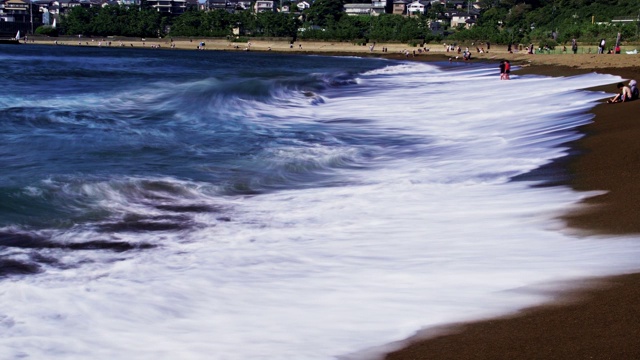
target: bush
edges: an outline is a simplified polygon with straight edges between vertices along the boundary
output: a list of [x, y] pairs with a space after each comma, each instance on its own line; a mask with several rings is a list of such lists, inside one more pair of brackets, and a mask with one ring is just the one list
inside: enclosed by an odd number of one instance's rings
[[47, 36], [52, 37], [57, 37], [58, 35], [58, 29], [48, 25], [38, 27], [35, 31], [35, 34]]
[[542, 39], [539, 44], [539, 48], [540, 48], [544, 49], [545, 47], [550, 49], [553, 50], [558, 44], [555, 40], [551, 39]]
[[231, 39], [231, 42], [236, 43], [247, 43], [251, 40], [250, 39], [249, 37], [235, 37]]
[[367, 39], [361, 38], [359, 39], [357, 39], [353, 40], [353, 44], [359, 46], [364, 46], [368, 43]]

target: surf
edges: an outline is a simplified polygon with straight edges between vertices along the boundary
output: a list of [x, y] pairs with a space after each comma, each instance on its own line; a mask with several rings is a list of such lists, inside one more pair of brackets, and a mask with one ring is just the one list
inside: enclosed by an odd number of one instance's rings
[[[162, 357], [233, 359], [333, 359], [353, 354], [406, 338], [418, 329], [512, 312], [550, 299], [539, 285], [635, 269], [638, 239], [623, 237], [574, 237], [556, 217], [593, 193], [578, 193], [565, 186], [536, 186], [542, 182], [521, 177], [569, 153], [569, 143], [582, 135], [577, 128], [593, 120], [587, 111], [610, 94], [581, 89], [618, 82], [620, 78], [596, 73], [573, 77], [514, 76], [510, 82], [499, 81], [496, 64], [427, 64], [352, 58], [278, 56], [263, 54], [235, 54], [191, 52], [174, 59], [171, 52], [136, 52], [114, 49], [108, 53], [55, 49], [67, 67], [76, 56], [95, 58], [97, 63], [117, 57], [129, 83], [116, 85], [97, 71], [89, 84], [83, 76], [69, 80], [64, 94], [51, 103], [32, 97], [28, 92], [41, 86], [34, 74], [13, 94], [0, 96], [2, 136], [3, 172], [0, 176], [2, 284], [0, 295], [0, 350], [9, 357], [65, 358], [80, 357], [144, 359]], [[174, 72], [161, 80], [154, 77], [168, 67]], [[39, 58], [30, 47], [22, 56]], [[127, 64], [131, 54], [138, 64]]]

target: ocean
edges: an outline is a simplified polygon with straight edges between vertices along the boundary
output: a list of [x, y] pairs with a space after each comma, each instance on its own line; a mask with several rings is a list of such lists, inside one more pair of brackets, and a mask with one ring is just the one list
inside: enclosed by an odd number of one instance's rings
[[499, 81], [497, 63], [427, 63], [352, 57], [303, 56], [266, 53], [195, 51], [23, 45], [0, 45], [0, 255], [0, 357], [8, 359], [373, 359], [387, 349], [384, 345], [409, 337], [421, 329], [504, 314], [550, 300], [550, 290], [564, 287], [566, 281], [638, 270], [638, 238], [583, 235], [567, 229], [559, 216], [577, 207], [580, 200], [599, 192], [577, 192], [564, 185], [569, 175], [558, 167], [541, 175], [540, 170], [571, 153], [570, 143], [582, 136], [578, 127], [594, 120], [588, 110], [610, 94], [582, 89], [619, 82], [620, 77], [598, 73], [556, 78], [534, 75], [513, 75], [511, 81]]

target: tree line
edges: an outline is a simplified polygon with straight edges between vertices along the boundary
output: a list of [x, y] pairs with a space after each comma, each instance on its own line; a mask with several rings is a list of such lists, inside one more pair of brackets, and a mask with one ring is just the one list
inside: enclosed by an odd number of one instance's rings
[[[272, 12], [263, 12], [256, 14], [249, 11], [240, 11], [231, 13], [222, 9], [207, 11], [189, 10], [176, 17], [163, 16], [153, 9], [113, 5], [97, 8], [73, 7], [62, 19], [59, 26], [59, 33], [63, 35], [147, 37], [232, 37], [234, 33], [244, 37], [276, 37], [298, 39], [334, 40], [345, 41], [394, 41], [429, 40], [435, 37], [429, 29], [425, 17], [406, 17], [398, 15], [386, 14], [379, 16], [344, 16], [342, 1], [336, 0], [318, 0], [308, 12], [303, 14]], [[40, 34], [50, 35], [41, 29]]]
[[[480, 0], [481, 11], [476, 24], [470, 28], [451, 28], [446, 24], [435, 31], [430, 27], [431, 23], [442, 16], [450, 5], [433, 6], [424, 14], [409, 17], [391, 14], [352, 16], [345, 15], [343, 0], [316, 0], [309, 9], [300, 14], [273, 12], [254, 13], [248, 10], [231, 13], [221, 9], [206, 11], [190, 10], [176, 17], [167, 16], [143, 5], [138, 7], [113, 5], [97, 8], [73, 7], [61, 20], [57, 31], [65, 35], [148, 37], [226, 37], [233, 38], [238, 34], [243, 37], [275, 37], [296, 39], [365, 42], [401, 42], [417, 44], [433, 41], [488, 41], [501, 44], [516, 43], [534, 43], [552, 47], [557, 44], [565, 44], [573, 40], [594, 42], [601, 38], [615, 38], [619, 32], [625, 41], [638, 40], [638, 22], [611, 24], [610, 19], [620, 16], [639, 17], [640, 0], [502, 0]], [[48, 29], [44, 28], [39, 31], [46, 34]]]

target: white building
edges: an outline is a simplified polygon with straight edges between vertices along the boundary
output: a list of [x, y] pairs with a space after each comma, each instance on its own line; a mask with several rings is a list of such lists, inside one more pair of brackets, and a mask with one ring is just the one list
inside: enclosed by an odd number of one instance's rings
[[419, 1], [415, 1], [407, 5], [407, 13], [408, 15], [421, 14], [425, 14], [426, 8], [424, 4]]
[[275, 1], [267, 0], [259, 0], [255, 2], [254, 6], [254, 10], [256, 13], [265, 12], [274, 12], [276, 8], [275, 5]]
[[305, 10], [310, 8], [310, 4], [309, 3], [305, 1], [300, 1], [302, 2], [298, 2], [296, 6], [297, 6], [298, 10], [301, 12]]

